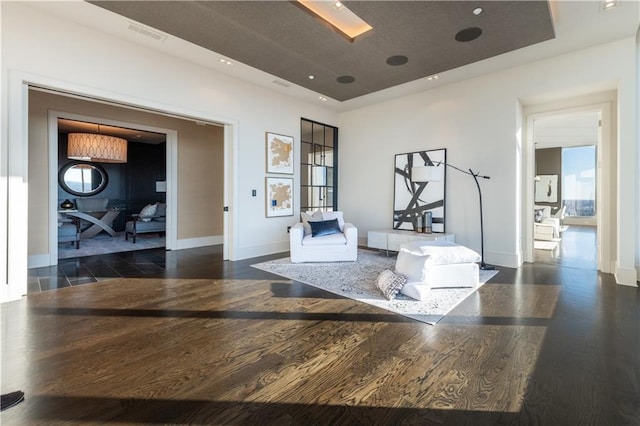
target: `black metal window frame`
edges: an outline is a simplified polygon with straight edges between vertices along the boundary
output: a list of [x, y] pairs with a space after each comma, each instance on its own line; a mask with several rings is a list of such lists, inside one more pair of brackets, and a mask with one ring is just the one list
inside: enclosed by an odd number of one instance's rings
[[312, 210], [334, 211], [338, 209], [338, 128], [333, 126], [304, 118], [301, 119], [300, 156], [300, 212]]

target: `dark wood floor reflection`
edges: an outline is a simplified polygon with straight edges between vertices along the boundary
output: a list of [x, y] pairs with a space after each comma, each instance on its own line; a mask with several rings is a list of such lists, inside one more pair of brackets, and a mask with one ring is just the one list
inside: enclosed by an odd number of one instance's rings
[[640, 425], [640, 289], [616, 285], [612, 276], [589, 269], [530, 263], [516, 270], [504, 269], [433, 327], [252, 268], [251, 264], [281, 255], [235, 262], [222, 262], [220, 247], [208, 248], [163, 252], [162, 270], [30, 294], [20, 301], [2, 304], [2, 393], [23, 389], [26, 400], [0, 414], [2, 425], [109, 424], [142, 424], [307, 425], [311, 424], [422, 425]]
[[556, 252], [548, 250], [534, 250], [535, 262], [545, 263], [567, 267], [592, 269], [597, 270], [597, 244], [596, 227], [590, 226], [570, 225], [561, 235]]

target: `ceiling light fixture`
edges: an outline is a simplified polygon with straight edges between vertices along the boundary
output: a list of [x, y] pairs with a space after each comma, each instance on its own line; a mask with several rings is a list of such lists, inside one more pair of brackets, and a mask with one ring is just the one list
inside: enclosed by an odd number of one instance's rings
[[224, 58], [222, 58], [221, 57], [220, 62], [226, 65], [232, 65], [234, 64], [230, 61]]
[[325, 102], [327, 101], [327, 98], [322, 96], [319, 96], [319, 100]]
[[307, 77], [311, 80], [315, 79], [315, 76], [314, 75], [310, 75]]
[[127, 163], [127, 140], [121, 138], [110, 136], [100, 134], [100, 126], [98, 125], [97, 133], [68, 133], [67, 156], [70, 159], [85, 161], [108, 163]]
[[618, 2], [616, 1], [618, 0], [602, 0], [602, 9], [603, 11], [608, 10], [610, 10], [616, 7]]
[[297, 0], [297, 4], [303, 6], [305, 10], [329, 25], [339, 33], [352, 42], [359, 36], [373, 28], [345, 6], [339, 1], [329, 1]]
[[429, 76], [428, 79], [430, 81], [434, 80], [438, 80], [439, 78], [439, 76], [437, 75], [432, 75], [434, 76]]
[[472, 13], [477, 16], [478, 16], [483, 13], [483, 8], [479, 7], [477, 7], [473, 9]]

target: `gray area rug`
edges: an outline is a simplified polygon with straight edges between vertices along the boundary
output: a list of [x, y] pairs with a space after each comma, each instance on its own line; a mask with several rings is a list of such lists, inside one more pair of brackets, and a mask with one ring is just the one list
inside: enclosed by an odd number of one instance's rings
[[428, 300], [419, 301], [400, 294], [392, 302], [386, 299], [376, 285], [376, 280], [380, 272], [386, 269], [394, 269], [396, 257], [392, 256], [387, 257], [385, 253], [359, 249], [357, 262], [315, 263], [291, 263], [290, 258], [284, 258], [252, 265], [252, 267], [320, 288], [339, 295], [379, 307], [410, 318], [433, 325], [439, 321], [450, 311], [483, 284], [496, 275], [498, 271], [480, 271], [480, 285], [475, 288], [453, 288], [431, 289]]
[[102, 232], [92, 238], [80, 240], [80, 249], [75, 249], [75, 244], [67, 243], [58, 243], [58, 258], [63, 259], [121, 252], [147, 249], [165, 247], [165, 236], [160, 237], [157, 233], [139, 234], [136, 239], [136, 243], [134, 245], [131, 238], [126, 242], [124, 232], [118, 232], [116, 237], [112, 237], [106, 233]]

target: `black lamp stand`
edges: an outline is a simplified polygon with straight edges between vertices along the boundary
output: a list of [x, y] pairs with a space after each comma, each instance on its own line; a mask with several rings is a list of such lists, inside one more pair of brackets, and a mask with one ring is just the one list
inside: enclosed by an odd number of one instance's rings
[[481, 189], [477, 177], [481, 177], [485, 179], [491, 179], [487, 176], [481, 176], [477, 173], [475, 173], [469, 168], [469, 173], [473, 177], [478, 189], [479, 198], [480, 218], [481, 243], [481, 255], [480, 270], [494, 270], [495, 268], [494, 266], [488, 265], [484, 262], [484, 246], [483, 223], [483, 213], [482, 198]]
[[484, 261], [484, 244], [483, 221], [483, 212], [482, 199], [481, 188], [478, 181], [478, 177], [485, 179], [490, 179], [490, 177], [488, 176], [479, 175], [479, 173], [474, 172], [470, 169], [467, 171], [461, 169], [448, 163], [442, 162], [434, 162], [434, 164], [441, 164], [452, 168], [462, 173], [467, 174], [472, 176], [477, 186], [479, 198], [480, 220], [481, 244], [481, 261], [479, 266], [481, 270], [494, 270], [496, 266], [487, 265]]

